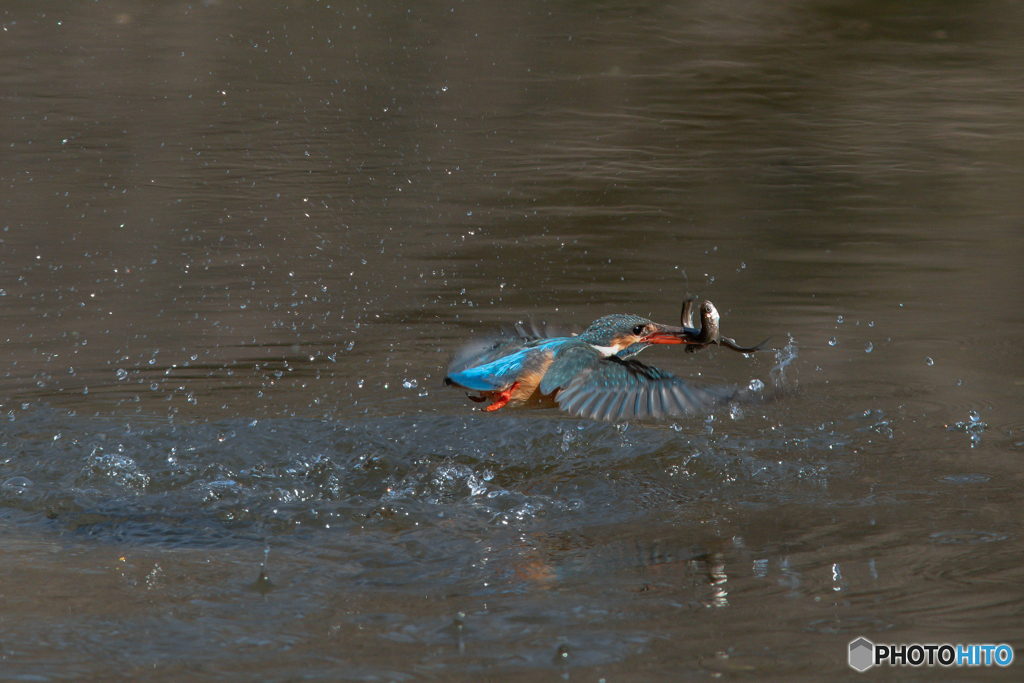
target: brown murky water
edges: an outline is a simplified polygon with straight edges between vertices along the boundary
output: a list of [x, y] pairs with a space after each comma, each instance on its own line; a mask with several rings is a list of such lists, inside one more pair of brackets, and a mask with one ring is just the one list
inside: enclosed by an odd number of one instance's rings
[[[1018, 3], [775, 3], [561, 4], [149, 3], [103, 1], [77, 4], [11, 2], [0, 11], [0, 372], [0, 680], [752, 680], [857, 678], [846, 662], [847, 643], [860, 636], [883, 643], [1024, 643], [1021, 491], [1024, 451], [1024, 118], [1024, 7]], [[736, 410], [650, 424], [600, 424], [549, 411], [480, 413], [460, 392], [440, 387], [447, 356], [468, 336], [531, 317], [576, 324], [619, 311], [673, 323], [685, 290], [715, 301], [726, 333], [747, 344], [773, 334], [778, 355], [648, 349], [643, 360], [699, 382], [765, 386], [766, 401]], [[927, 667], [872, 670], [867, 676], [913, 681], [938, 673]], [[1017, 664], [960, 671], [973, 680], [1014, 678]]]

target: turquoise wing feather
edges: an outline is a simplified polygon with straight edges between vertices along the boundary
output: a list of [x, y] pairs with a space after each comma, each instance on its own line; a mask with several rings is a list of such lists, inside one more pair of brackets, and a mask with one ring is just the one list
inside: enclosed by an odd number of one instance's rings
[[505, 339], [494, 342], [479, 342], [474, 346], [468, 346], [454, 356], [449, 365], [445, 384], [458, 386], [475, 391], [502, 391], [508, 389], [522, 373], [537, 369], [555, 348], [569, 340], [563, 338], [545, 339]]
[[445, 379], [446, 384], [459, 386], [474, 391], [502, 391], [511, 386], [528, 360], [528, 350], [520, 348], [514, 350], [510, 355], [506, 355], [492, 361], [456, 372], [449, 371]]
[[611, 421], [692, 415], [727, 403], [737, 393], [733, 387], [702, 387], [693, 385], [667, 372], [646, 365], [636, 360], [622, 360], [616, 357], [603, 358], [594, 348], [582, 344], [558, 351], [540, 386], [541, 392], [545, 394], [558, 390], [555, 399], [561, 409], [581, 417]]

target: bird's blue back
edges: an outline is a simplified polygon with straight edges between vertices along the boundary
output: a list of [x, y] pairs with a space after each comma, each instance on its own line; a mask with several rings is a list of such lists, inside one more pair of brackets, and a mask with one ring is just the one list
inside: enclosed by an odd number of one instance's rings
[[[501, 344], [482, 357], [485, 362], [467, 368], [457, 372], [449, 372], [448, 380], [457, 385], [475, 391], [500, 391], [511, 385], [516, 379], [531, 363], [537, 361], [539, 355], [544, 356], [555, 353], [561, 345], [568, 343], [581, 343], [570, 337], [533, 340], [525, 343], [510, 342], [505, 349]], [[502, 354], [493, 360], [486, 360], [496, 354]]]

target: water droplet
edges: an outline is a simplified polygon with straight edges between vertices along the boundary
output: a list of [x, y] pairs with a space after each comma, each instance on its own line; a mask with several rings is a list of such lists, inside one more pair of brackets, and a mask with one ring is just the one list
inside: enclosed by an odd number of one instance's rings
[[572, 443], [576, 442], [577, 434], [571, 431], [566, 431], [563, 435], [561, 442], [560, 449], [563, 453], [568, 451], [570, 448]]
[[22, 476], [15, 476], [4, 481], [0, 488], [11, 490], [20, 493], [30, 488], [35, 484], [29, 479]]
[[409, 389], [418, 387], [418, 381], [415, 379], [405, 379], [402, 384], [404, 388]]
[[981, 420], [980, 416], [977, 411], [973, 410], [972, 409], [969, 413], [969, 419], [973, 422], [977, 422]]
[[834, 346], [838, 344], [836, 337], [831, 337], [828, 342], [829, 346]]
[[358, 388], [362, 388], [364, 384], [364, 380], [363, 379], [359, 379], [358, 381], [357, 379], [357, 386]]
[[838, 324], [842, 324], [844, 321], [844, 319], [842, 315], [839, 315], [837, 318], [837, 322]]
[[930, 357], [926, 357], [925, 361], [928, 366], [930, 366], [934, 365], [934, 360]]
[[346, 350], [350, 351], [354, 348], [355, 342], [353, 341], [349, 341], [346, 346]]
[[871, 353], [873, 349], [873, 345], [870, 341], [865, 344], [865, 352], [867, 353]]
[[119, 380], [123, 380], [127, 378], [128, 374], [127, 370], [123, 369], [124, 368], [120, 368], [116, 370], [116, 375]]
[[749, 382], [748, 388], [750, 391], [757, 392], [761, 391], [764, 387], [764, 383], [758, 379], [754, 379]]

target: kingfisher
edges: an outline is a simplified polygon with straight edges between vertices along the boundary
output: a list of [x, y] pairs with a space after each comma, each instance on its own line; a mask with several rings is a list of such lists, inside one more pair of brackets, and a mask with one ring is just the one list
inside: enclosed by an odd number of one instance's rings
[[567, 334], [540, 325], [517, 325], [498, 338], [474, 342], [460, 349], [449, 362], [444, 384], [479, 393], [470, 399], [480, 402], [491, 401], [483, 410], [492, 412], [507, 406], [554, 405], [578, 417], [612, 421], [689, 415], [728, 403], [737, 393], [732, 387], [697, 387], [669, 373], [635, 360], [634, 356], [653, 344], [686, 345], [698, 350], [717, 343], [747, 354], [762, 348], [765, 342], [750, 348], [739, 347], [733, 340], [719, 336], [719, 314], [710, 301], [701, 306], [701, 328], [692, 327], [692, 298], [684, 302], [680, 327], [660, 324], [638, 315], [609, 315], [596, 320], [581, 334]]

